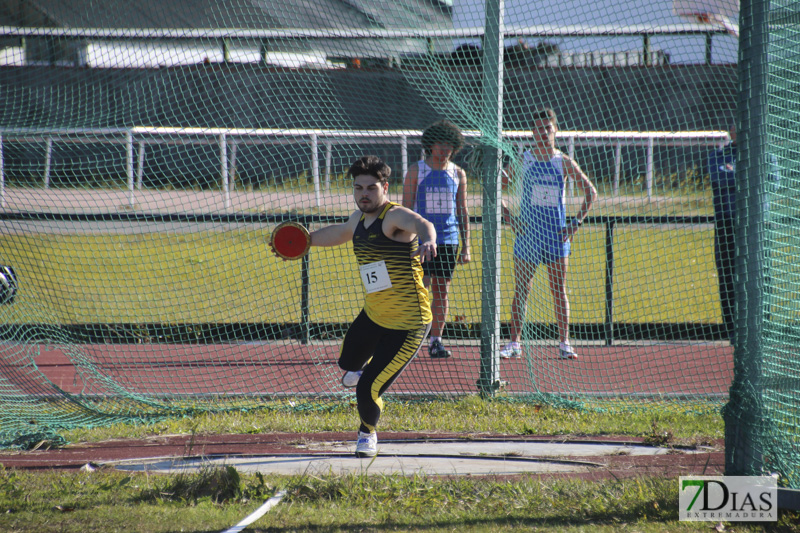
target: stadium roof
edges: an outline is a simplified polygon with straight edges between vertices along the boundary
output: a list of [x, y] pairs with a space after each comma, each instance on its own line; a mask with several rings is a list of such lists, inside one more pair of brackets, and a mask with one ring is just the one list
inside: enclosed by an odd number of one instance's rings
[[[260, 29], [394, 29], [409, 28], [435, 30], [452, 27], [452, 0], [333, 0], [138, 0], [134, 2], [115, 0], [91, 3], [90, 8], [85, 0], [21, 0], [20, 7], [14, 9], [20, 15], [9, 26], [36, 26], [71, 28], [196, 28], [219, 29], [225, 28]], [[330, 55], [357, 57], [384, 56], [412, 52], [424, 51], [425, 44], [417, 40], [399, 39], [392, 43], [365, 42], [349, 42], [344, 49], [342, 43], [319, 41], [302, 43], [300, 48], [324, 51]], [[6, 12], [2, 18], [7, 20], [14, 15]], [[293, 41], [291, 47], [297, 48], [298, 41]]]
[[393, 0], [237, 0], [221, 2], [217, 0], [139, 0], [130, 3], [117, 0], [91, 3], [90, 9], [85, 0], [23, 0], [22, 4], [27, 4], [59, 26], [120, 28], [126, 27], [193, 28], [311, 28], [376, 27], [391, 28], [436, 26], [442, 24], [451, 24], [451, 2], [436, 0], [411, 0], [404, 2]]

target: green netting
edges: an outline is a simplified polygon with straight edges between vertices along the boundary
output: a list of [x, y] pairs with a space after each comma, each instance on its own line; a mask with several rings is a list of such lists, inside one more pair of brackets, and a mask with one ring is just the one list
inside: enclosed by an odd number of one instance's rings
[[741, 23], [739, 124], [742, 131], [740, 164], [737, 177], [739, 218], [736, 225], [737, 273], [743, 290], [737, 289], [735, 376], [726, 410], [726, 446], [728, 470], [744, 473], [763, 471], [785, 473], [789, 486], [798, 487], [798, 455], [800, 437], [796, 425], [800, 393], [796, 352], [797, 324], [796, 272], [797, 240], [797, 144], [798, 113], [795, 105], [798, 53], [798, 2], [749, 2], [742, 4]]
[[[725, 409], [731, 435], [742, 418], [758, 412], [756, 446], [744, 469], [781, 472], [794, 487], [798, 484], [796, 306], [797, 109], [797, 3], [769, 2], [767, 56], [753, 55], [724, 26], [678, 16], [671, 3], [571, 0], [555, 11], [548, 2], [413, 0], [291, 2], [217, 1], [95, 5], [61, 0], [23, 0], [15, 9], [0, 8], [0, 200], [0, 263], [13, 267], [19, 285], [15, 299], [0, 306], [0, 445], [19, 443], [70, 428], [212, 410], [314, 407], [352, 400], [352, 390], [343, 388], [337, 361], [342, 336], [364, 303], [352, 247], [316, 248], [303, 260], [287, 263], [272, 256], [266, 241], [275, 224], [292, 218], [314, 229], [343, 220], [356, 207], [345, 171], [357, 156], [375, 153], [393, 167], [390, 198], [402, 202], [404, 177], [423, 158], [422, 131], [444, 118], [462, 130], [466, 143], [452, 159], [466, 174], [472, 260], [454, 270], [443, 342], [452, 358], [430, 358], [427, 345], [386, 394], [387, 398], [443, 398], [479, 394], [572, 407], [626, 411], [670, 404], [688, 409]], [[529, 206], [558, 208], [563, 198], [564, 222], [579, 214], [584, 220], [571, 242], [565, 288], [570, 313], [555, 304], [545, 264], [532, 272], [529, 297], [514, 307], [516, 242], [543, 221]], [[757, 183], [771, 207], [763, 212], [739, 194], [738, 255], [720, 256], [718, 240], [732, 236], [735, 216], [721, 226], [711, 180], [734, 175], [726, 145], [734, 122], [748, 145], [740, 150], [740, 183]], [[554, 148], [579, 166], [598, 193], [590, 211], [580, 211], [586, 189], [578, 173], [554, 188], [531, 187], [533, 160], [544, 160], [534, 137], [537, 110], [552, 108], [559, 124]], [[754, 68], [748, 89], [765, 95], [764, 115], [751, 121], [738, 73]], [[735, 259], [760, 266], [747, 288], [736, 278]], [[518, 329], [522, 357], [505, 359], [499, 353]], [[567, 333], [578, 359], [561, 359], [558, 338]], [[742, 36], [753, 32], [752, 18], [742, 17]], [[727, 280], [738, 289], [720, 298]]]

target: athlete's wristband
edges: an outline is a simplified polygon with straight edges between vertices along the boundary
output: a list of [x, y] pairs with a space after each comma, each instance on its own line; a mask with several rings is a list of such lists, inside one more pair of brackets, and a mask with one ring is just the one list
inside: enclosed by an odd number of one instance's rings
[[582, 220], [581, 220], [576, 217], [575, 217], [571, 220], [570, 224], [575, 227], [580, 227], [582, 224]]

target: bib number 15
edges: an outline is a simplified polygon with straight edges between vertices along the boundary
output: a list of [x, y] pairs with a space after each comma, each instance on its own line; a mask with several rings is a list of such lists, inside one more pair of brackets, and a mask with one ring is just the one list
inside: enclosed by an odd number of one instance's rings
[[384, 260], [364, 265], [360, 267], [361, 278], [367, 293], [371, 293], [381, 291], [392, 287], [391, 281]]

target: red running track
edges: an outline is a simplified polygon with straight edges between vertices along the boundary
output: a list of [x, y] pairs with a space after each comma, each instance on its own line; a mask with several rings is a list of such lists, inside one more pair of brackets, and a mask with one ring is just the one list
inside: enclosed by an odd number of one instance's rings
[[[303, 345], [296, 341], [278, 341], [255, 344], [180, 345], [166, 344], [105, 344], [58, 346], [5, 344], [0, 350], [0, 377], [13, 384], [22, 394], [49, 395], [63, 391], [71, 394], [114, 395], [125, 392], [159, 396], [216, 394], [269, 396], [341, 394], [352, 390], [343, 388], [339, 382], [342, 372], [336, 364], [340, 344], [334, 342]], [[630, 397], [693, 396], [726, 398], [733, 373], [733, 349], [726, 343], [680, 343], [577, 346], [580, 356], [578, 360], [558, 360], [556, 343], [544, 345], [527, 345], [522, 360], [497, 360], [497, 376], [507, 384], [505, 390], [509, 394], [544, 393]], [[391, 387], [389, 394], [420, 394], [459, 395], [475, 393], [480, 375], [480, 347], [476, 344], [449, 344], [453, 357], [447, 360], [430, 359], [425, 348]]]

